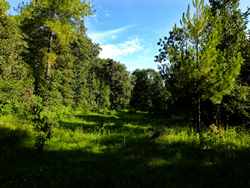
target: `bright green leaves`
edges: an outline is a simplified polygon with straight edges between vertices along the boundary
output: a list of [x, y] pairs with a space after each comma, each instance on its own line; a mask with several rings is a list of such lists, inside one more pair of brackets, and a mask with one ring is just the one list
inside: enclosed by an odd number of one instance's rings
[[[29, 46], [29, 50], [26, 55], [28, 63], [32, 65], [35, 77], [35, 87], [36, 93], [44, 98], [48, 98], [46, 93], [49, 92], [48, 88], [52, 88], [54, 84], [58, 85], [57, 81], [61, 80], [59, 75], [68, 73], [66, 71], [58, 70], [64, 68], [69, 69], [73, 66], [74, 58], [71, 52], [72, 45], [78, 40], [80, 28], [84, 28], [81, 30], [85, 32], [83, 20], [85, 16], [90, 14], [90, 5], [80, 0], [33, 0], [30, 4], [24, 6], [21, 12], [21, 27], [24, 33]], [[70, 73], [69, 79], [73, 73]], [[62, 88], [61, 91], [65, 91]], [[83, 33], [81, 33], [83, 38]]]
[[63, 17], [67, 19], [71, 18], [72, 19], [77, 20], [82, 19], [82, 18], [91, 14], [91, 11], [90, 4], [84, 1], [78, 0], [33, 0], [31, 5], [33, 8], [41, 10], [42, 9], [49, 11], [53, 10], [56, 14], [57, 16], [62, 18]]
[[237, 79], [239, 76], [243, 62], [241, 51], [243, 44], [245, 35], [244, 28], [244, 21], [239, 12], [237, 4], [233, 6], [221, 3], [220, 10], [215, 11], [213, 7], [206, 6], [203, 0], [193, 0], [193, 7], [188, 7], [187, 11], [183, 14], [179, 28], [175, 25], [171, 31], [170, 36], [160, 40], [158, 44], [160, 47], [160, 53], [155, 59], [162, 64], [161, 70], [162, 74], [166, 81], [166, 86], [171, 93], [174, 106], [179, 104], [181, 108], [193, 106], [197, 109], [196, 117], [201, 116], [200, 109], [202, 103], [209, 103], [211, 102], [215, 105], [221, 105], [226, 96], [230, 96], [237, 86]]
[[190, 16], [190, 9], [188, 8], [186, 15], [183, 16], [182, 22], [182, 26], [186, 33], [187, 39], [186, 39], [190, 56], [192, 53], [194, 60], [189, 62], [189, 66], [191, 67], [189, 79], [191, 79], [195, 82], [198, 82], [197, 91], [203, 100], [210, 99], [213, 103], [218, 104], [222, 102], [223, 96], [228, 95], [232, 91], [235, 84], [236, 78], [238, 77], [243, 59], [242, 59], [240, 54], [237, 54], [233, 57], [229, 59], [226, 58], [226, 54], [218, 48], [221, 41], [221, 37], [223, 34], [222, 26], [222, 22], [221, 18], [212, 17], [207, 6], [205, 8], [204, 1], [194, 0], [193, 3], [194, 9], [195, 11], [193, 16]]
[[7, 10], [9, 9], [9, 5], [6, 0], [0, 0], [0, 17], [6, 14]]
[[0, 0], [0, 113], [9, 113], [13, 112], [18, 113], [24, 113], [25, 104], [24, 99], [25, 95], [25, 91], [30, 87], [32, 80], [29, 76], [29, 70], [27, 66], [21, 57], [21, 53], [23, 52], [25, 44], [22, 37], [21, 33], [14, 18], [8, 15], [7, 14], [8, 5], [6, 1]]
[[59, 12], [65, 13], [65, 15], [70, 15], [74, 16], [75, 19], [81, 19], [83, 17], [87, 16], [91, 14], [90, 5], [87, 3], [80, 0], [57, 0], [56, 4], [60, 5], [58, 7]]
[[233, 90], [234, 90], [237, 83], [237, 80], [236, 80], [240, 73], [242, 62], [243, 64], [243, 59], [240, 53], [235, 57], [233, 57], [229, 60], [226, 60], [223, 53], [221, 53], [219, 58], [218, 56], [217, 60], [221, 63], [217, 63], [217, 67], [215, 67], [215, 71], [214, 71], [209, 75], [210, 79], [208, 83], [208, 84], [212, 86], [208, 88], [209, 93], [211, 93], [210, 100], [215, 104], [220, 104], [222, 100], [225, 95], [230, 95]]
[[58, 42], [62, 48], [69, 46], [70, 42], [74, 41], [75, 37], [74, 27], [71, 25], [64, 22], [62, 22], [58, 20], [47, 20], [45, 23], [45, 24], [56, 36], [58, 40]]
[[42, 50], [44, 51], [44, 55], [43, 62], [46, 64], [44, 65], [49, 64], [50, 66], [56, 64], [57, 56], [57, 54], [53, 52], [47, 52], [46, 53], [47, 49]]

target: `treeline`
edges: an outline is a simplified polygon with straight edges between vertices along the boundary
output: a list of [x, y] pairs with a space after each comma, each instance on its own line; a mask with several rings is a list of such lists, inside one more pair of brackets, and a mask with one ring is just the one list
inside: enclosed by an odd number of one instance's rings
[[20, 12], [17, 16], [7, 16], [8, 5], [5, 0], [1, 0], [1, 69], [1, 111], [21, 111], [31, 108], [25, 105], [33, 106], [29, 103], [35, 103], [39, 101], [50, 110], [56, 111], [66, 106], [85, 110], [110, 109], [117, 109], [126, 107], [130, 94], [130, 82], [129, 74], [124, 66], [110, 59], [99, 59], [98, 56], [100, 49], [98, 45], [93, 43], [86, 35], [86, 29], [84, 25], [84, 18], [90, 14], [90, 5], [79, 0], [71, 1], [55, 1], [37, 0], [21, 7]]
[[180, 24], [173, 27], [168, 36], [161, 39], [158, 44], [160, 48], [156, 60], [159, 64], [159, 72], [150, 69], [146, 70], [136, 70], [130, 75], [125, 66], [111, 59], [100, 59], [98, 56], [101, 49], [86, 34], [86, 28], [84, 24], [85, 17], [91, 15], [91, 5], [80, 0], [34, 0], [21, 6], [17, 15], [11, 17], [8, 13], [9, 6], [6, 0], [0, 0], [0, 114], [15, 114], [32, 121], [38, 131], [37, 142], [37, 148], [41, 149], [47, 139], [51, 137], [51, 127], [58, 123], [58, 119], [65, 113], [72, 110], [85, 111], [102, 111], [127, 109], [132, 110], [163, 114], [168, 117], [179, 116], [193, 122], [198, 132], [204, 127], [215, 123], [219, 125], [249, 125], [249, 89], [250, 39], [247, 29], [249, 11], [242, 12], [239, 7], [239, 0], [210, 0], [208, 5], [205, 5], [203, 0], [194, 0], [193, 5], [184, 13]]
[[84, 22], [85, 17], [91, 15], [91, 5], [80, 0], [65, 0], [61, 1], [53, 0], [33, 0], [27, 4], [22, 5], [17, 15], [13, 16], [8, 15], [9, 6], [6, 0], [0, 0], [0, 110], [1, 114], [15, 114], [32, 121], [38, 131], [37, 142], [37, 147], [41, 149], [46, 139], [51, 137], [51, 129], [52, 125], [56, 124], [61, 115], [70, 110], [95, 111], [120, 110], [128, 107], [132, 88], [129, 74], [125, 66], [111, 59], [99, 59], [98, 55], [101, 49], [87, 37]]

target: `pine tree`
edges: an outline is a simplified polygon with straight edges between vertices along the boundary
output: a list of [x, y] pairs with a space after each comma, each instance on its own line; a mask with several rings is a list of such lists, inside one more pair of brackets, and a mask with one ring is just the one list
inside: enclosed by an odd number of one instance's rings
[[248, 77], [249, 67], [249, 60], [248, 56], [249, 52], [249, 44], [246, 32], [249, 13], [249, 9], [245, 12], [241, 11], [239, 6], [240, 2], [239, 0], [228, 0], [226, 1], [210, 0], [210, 5], [213, 15], [218, 19], [222, 19], [222, 33], [220, 43], [218, 47], [223, 53], [224, 58], [227, 63], [230, 63], [232, 59], [240, 53], [244, 60], [241, 69], [241, 73], [237, 80], [237, 85], [231, 95], [227, 95], [224, 99], [222, 103], [219, 107], [218, 113], [220, 121], [228, 123], [229, 119], [231, 122], [240, 123], [248, 116], [249, 120], [249, 98]]
[[[196, 128], [198, 132], [200, 132], [201, 126], [201, 103], [209, 100], [216, 104], [220, 104], [222, 101], [224, 96], [230, 94], [234, 88], [243, 60], [241, 55], [238, 51], [231, 59], [226, 59], [224, 51], [220, 50], [218, 47], [221, 41], [222, 29], [222, 20], [212, 15], [210, 9], [204, 5], [204, 0], [193, 0], [193, 6], [195, 11], [192, 17], [190, 6], [186, 13], [182, 16], [180, 31], [182, 31], [182, 43], [174, 42], [170, 42], [177, 38], [172, 37], [165, 40], [161, 40], [159, 44], [162, 46], [161, 53], [166, 53], [166, 57], [170, 57], [170, 72], [172, 71], [175, 78], [175, 82], [174, 85], [177, 86], [176, 92], [180, 90], [180, 88], [185, 89], [181, 92], [188, 97], [193, 97], [193, 103], [196, 107], [195, 117], [196, 121]], [[178, 48], [173, 48], [173, 44], [177, 44]], [[158, 56], [158, 61], [165, 56]], [[182, 46], [184, 43], [184, 49]]]

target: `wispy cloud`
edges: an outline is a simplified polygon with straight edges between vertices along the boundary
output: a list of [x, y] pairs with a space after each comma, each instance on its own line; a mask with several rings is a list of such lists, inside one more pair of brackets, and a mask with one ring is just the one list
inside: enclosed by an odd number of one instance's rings
[[136, 39], [126, 41], [122, 43], [114, 44], [109, 44], [101, 45], [102, 50], [99, 56], [102, 58], [111, 58], [115, 59], [121, 57], [133, 54], [143, 49], [143, 48], [138, 38], [134, 38]]
[[110, 30], [105, 31], [93, 32], [88, 33], [89, 37], [96, 42], [100, 43], [107, 39], [113, 39], [117, 38], [117, 35], [121, 33], [126, 31], [131, 28], [135, 26], [132, 25], [128, 25], [130, 26], [126, 26]]

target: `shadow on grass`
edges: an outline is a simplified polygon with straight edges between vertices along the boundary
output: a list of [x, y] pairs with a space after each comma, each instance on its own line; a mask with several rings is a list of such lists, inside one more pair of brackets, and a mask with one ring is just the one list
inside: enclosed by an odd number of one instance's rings
[[64, 122], [60, 122], [60, 127], [74, 131], [79, 129], [85, 131], [83, 132], [96, 133], [104, 133], [102, 134], [109, 133], [130, 133], [137, 134], [144, 133], [144, 129], [140, 127], [128, 127], [122, 122], [105, 122], [93, 124], [80, 123]]
[[114, 116], [104, 115], [76, 115], [75, 117], [80, 119], [83, 121], [81, 122], [60, 121], [60, 127], [62, 127], [66, 129], [69, 129], [73, 131], [77, 129], [82, 129], [87, 132], [100, 131], [104, 130], [112, 132], [127, 132], [142, 133], [147, 129], [148, 129], [152, 127], [156, 128], [169, 127], [174, 124], [173, 123], [165, 117], [161, 116], [156, 117], [150, 114], [144, 113], [133, 113], [121, 111], [122, 112], [116, 112], [118, 113]]
[[[151, 126], [152, 122], [155, 122], [147, 115], [149, 114], [141, 113], [134, 114], [126, 112], [118, 112], [114, 118], [114, 116], [102, 115], [77, 115], [74, 117], [80, 118], [83, 122], [78, 123], [80, 122], [74, 123], [76, 122], [61, 121], [60, 123], [60, 127], [62, 127], [66, 129], [69, 129], [73, 131], [77, 129], [83, 129], [83, 130], [88, 132], [99, 131], [104, 131], [102, 130], [113, 132], [129, 132], [133, 131], [135, 133], [143, 133], [146, 126], [146, 128], [152, 127]], [[128, 126], [130, 124], [133, 126]]]
[[6, 127], [0, 127], [0, 149], [9, 148], [13, 148], [20, 147], [27, 138], [29, 138], [29, 133], [26, 131], [22, 129], [18, 129], [14, 130]]
[[167, 143], [161, 143], [149, 142], [146, 137], [132, 135], [127, 138], [126, 142], [116, 147], [110, 147], [110, 144], [119, 143], [121, 138], [118, 134], [110, 137], [104, 137], [99, 143], [107, 147], [98, 153], [88, 152], [92, 150], [87, 150], [49, 151], [45, 151], [41, 154], [36, 153], [32, 148], [25, 148], [21, 143], [28, 137], [27, 133], [15, 131], [9, 136], [9, 130], [0, 130], [0, 131], [0, 145], [9, 144], [9, 140], [15, 140], [12, 142], [15, 147], [10, 147], [5, 150], [10, 158], [0, 158], [0, 187], [13, 188], [32, 187], [47, 188], [66, 187], [139, 187], [180, 187], [201, 188], [222, 187], [249, 187], [250, 183], [249, 175], [250, 165], [250, 153], [248, 149], [242, 150], [228, 150], [227, 147], [207, 150], [201, 150], [199, 145], [185, 142]]
[[176, 127], [180, 127], [187, 126], [187, 122], [186, 122], [181, 119], [172, 119], [166, 115], [159, 115], [147, 113], [138, 112], [136, 113], [123, 111], [119, 111], [115, 116], [101, 115], [77, 115], [76, 117], [80, 118], [83, 120], [87, 121], [94, 122], [99, 125], [105, 123], [113, 123], [116, 125], [132, 124], [133, 125], [153, 127], [172, 127], [170, 126]]

